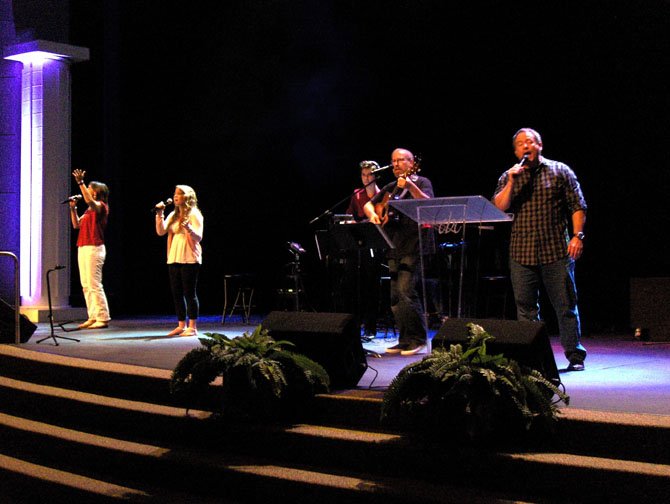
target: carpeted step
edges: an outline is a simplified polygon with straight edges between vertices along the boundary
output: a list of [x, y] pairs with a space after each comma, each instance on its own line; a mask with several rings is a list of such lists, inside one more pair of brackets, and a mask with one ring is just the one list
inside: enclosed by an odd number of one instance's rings
[[[167, 390], [170, 372], [164, 370], [71, 358], [31, 351], [7, 345], [0, 345], [1, 373], [5, 376], [29, 376], [36, 383], [52, 386], [59, 382], [76, 390], [84, 391], [102, 389], [98, 394], [128, 399], [148, 404], [174, 404]], [[574, 453], [660, 463], [670, 463], [670, 451], [664, 448], [670, 445], [670, 416], [628, 414], [579, 410], [565, 407], [562, 411], [551, 449]], [[379, 421], [383, 391], [359, 389], [317, 396], [314, 409], [305, 415], [304, 421], [315, 424], [350, 427], [368, 430], [381, 430]], [[50, 401], [39, 401], [38, 407], [44, 412], [52, 409], [52, 414], [64, 414], [63, 409]], [[80, 415], [82, 420], [89, 418], [92, 423], [99, 422], [98, 413], [102, 407], [98, 405], [98, 412]], [[150, 430], [153, 417], [146, 421], [137, 420], [133, 422]], [[101, 377], [100, 373], [105, 373], [102, 387], [91, 385]], [[208, 411], [216, 410], [212, 401], [208, 401]], [[218, 387], [213, 385], [212, 397], [216, 396]], [[41, 367], [53, 364], [56, 368]], [[52, 371], [61, 379], [53, 378]]]
[[[393, 478], [369, 473], [335, 472], [302, 465], [284, 465], [256, 457], [247, 457], [186, 448], [168, 448], [129, 442], [70, 430], [0, 414], [0, 431], [6, 431], [4, 438], [14, 438], [13, 443], [3, 445], [2, 451], [12, 450], [21, 452], [12, 456], [0, 455], [0, 471], [16, 473], [52, 485], [58, 483], [80, 493], [90, 491], [96, 496], [117, 497], [140, 501], [161, 497], [169, 502], [200, 502], [221, 497], [246, 502], [257, 502], [262, 499], [302, 502], [318, 501], [327, 503], [358, 502], [398, 503], [403, 502], [507, 502], [496, 492], [470, 489], [447, 483], [435, 483], [409, 478]], [[21, 434], [31, 435], [37, 438], [31, 443], [27, 442]], [[30, 450], [30, 444], [41, 446], [40, 454]], [[50, 469], [57, 463], [66, 469]], [[183, 501], [175, 496], [188, 496]], [[64, 452], [70, 455], [64, 460]]]
[[[164, 478], [168, 473], [188, 481], [187, 495], [211, 483], [198, 478], [216, 467], [226, 484], [236, 486], [229, 498], [238, 498], [246, 493], [271, 498], [279, 490], [299, 500], [324, 500], [323, 492], [348, 502], [386, 497], [393, 502], [398, 486], [440, 489], [444, 484], [457, 495], [469, 488], [485, 489], [489, 498], [511, 498], [530, 495], [534, 500], [641, 500], [646, 501], [669, 493], [668, 452], [670, 437], [670, 417], [590, 412], [564, 408], [557, 432], [546, 453], [494, 453], [477, 450], [447, 448], [379, 428], [382, 393], [375, 391], [356, 390], [318, 396], [315, 410], [307, 417], [313, 425], [276, 426], [222, 423], [209, 411], [170, 406], [164, 395], [159, 403], [131, 399], [168, 386], [169, 372], [133, 366], [112, 365], [79, 359], [56, 362], [57, 368], [45, 368], [38, 357], [37, 369], [55, 371], [71, 389], [52, 385], [51, 376], [27, 370], [34, 362], [26, 353], [3, 352], [3, 365], [8, 363], [10, 378], [0, 377], [0, 411], [20, 419], [1, 430], [3, 454], [32, 464], [63, 468], [58, 454], [68, 453], [73, 461], [71, 473], [143, 491], [142, 481], [129, 483], [127, 471], [136, 474], [155, 473]], [[80, 436], [103, 436], [114, 448], [17, 427], [20, 422], [47, 424], [49, 429], [69, 428]], [[85, 473], [76, 462], [81, 458], [92, 471], [96, 461], [116, 461], [118, 480], [104, 478], [104, 472]], [[124, 376], [118, 382], [114, 376], [102, 389], [109, 394], [91, 393], [87, 381], [101, 378], [100, 372]], [[159, 453], [158, 457], [116, 446], [120, 443], [136, 443]], [[66, 367], [76, 367], [87, 391], [79, 391]], [[350, 494], [352, 481], [374, 491]], [[336, 489], [311, 482], [332, 480]], [[294, 475], [284, 479], [272, 479], [281, 472]], [[140, 395], [127, 388], [143, 389], [149, 377], [148, 386]], [[387, 487], [391, 494], [378, 491]], [[26, 375], [30, 380], [15, 379]]]
[[147, 500], [149, 496], [144, 492], [131, 488], [113, 484], [103, 481], [32, 463], [12, 457], [7, 456], [0, 453], [0, 490], [2, 490], [2, 501], [6, 504], [36, 502], [90, 502], [94, 503]]
[[[562, 407], [555, 431], [546, 441], [544, 448], [571, 453], [632, 460], [664, 464], [670, 464], [670, 416], [643, 414], [592, 411]], [[381, 429], [379, 422], [383, 397], [383, 391], [352, 390], [331, 394], [325, 394], [318, 397], [318, 408], [310, 419], [310, 422], [336, 426], [351, 426], [359, 428]]]
[[108, 433], [121, 436], [130, 433], [139, 438], [151, 438], [158, 434], [182, 433], [186, 438], [192, 432], [198, 433], [199, 420], [210, 417], [212, 413], [199, 410], [187, 410], [182, 408], [105, 396], [16, 380], [0, 376], [0, 411], [8, 414], [89, 432]]
[[142, 490], [109, 482], [103, 479], [97, 479], [43, 465], [35, 464], [19, 459], [0, 454], [0, 492], [2, 504], [19, 504], [48, 502], [52, 504], [68, 503], [107, 504], [122, 502], [145, 503], [154, 502], [158, 503], [187, 504], [239, 504], [241, 501], [223, 496], [211, 496], [187, 493], [165, 488], [161, 486], [151, 487], [144, 485]]
[[16, 346], [0, 345], [0, 368], [2, 376], [19, 380], [86, 392], [125, 398], [130, 400], [147, 401], [157, 404], [190, 407], [201, 409], [216, 409], [220, 401], [219, 388], [212, 385], [212, 395], [200, 398], [196, 404], [193, 399], [187, 403], [180, 402], [169, 392], [169, 382], [172, 371], [132, 365], [70, 357], [28, 350]]
[[[462, 493], [468, 488], [477, 488], [497, 498], [531, 497], [542, 501], [548, 496], [569, 500], [604, 499], [615, 502], [636, 498], [643, 501], [665, 495], [670, 491], [670, 466], [666, 465], [559, 453], [492, 453], [474, 450], [444, 450], [413, 443], [403, 436], [306, 425], [261, 430], [259, 426], [234, 426], [220, 438], [210, 434], [211, 444], [206, 448], [195, 449], [173, 444], [151, 445], [84, 433], [0, 414], [0, 437], [4, 451], [12, 450], [12, 456], [45, 465], [60, 463], [60, 467], [73, 472], [83, 465], [94, 479], [106, 474], [115, 485], [141, 488], [142, 481], [155, 485], [164, 479], [185, 484], [173, 490], [192, 493], [209, 484], [212, 473], [226, 483], [220, 490], [231, 484], [249, 485], [259, 492], [267, 491], [256, 487], [272, 480], [272, 485], [306, 486], [299, 491], [311, 493], [317, 499], [321, 482], [313, 488], [309, 482], [328, 481], [343, 493], [353, 479], [375, 488], [382, 483], [387, 494], [400, 486], [435, 488], [445, 485]], [[565, 484], [575, 479], [582, 481], [578, 486]], [[142, 474], [141, 481], [132, 480], [132, 475]], [[262, 480], [251, 484], [254, 477]]]
[[670, 416], [581, 410], [568, 408], [563, 408], [561, 418], [557, 425], [554, 446], [567, 453], [586, 454], [602, 457], [617, 458], [670, 465]]

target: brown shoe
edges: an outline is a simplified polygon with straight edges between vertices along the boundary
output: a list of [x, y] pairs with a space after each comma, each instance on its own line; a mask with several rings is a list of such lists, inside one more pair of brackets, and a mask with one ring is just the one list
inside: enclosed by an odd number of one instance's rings
[[80, 329], [84, 329], [88, 328], [94, 324], [96, 322], [95, 319], [88, 319], [88, 320], [78, 325], [79, 330]]
[[106, 328], [108, 327], [108, 323], [106, 322], [100, 321], [96, 321], [87, 328], [92, 329], [97, 329]]

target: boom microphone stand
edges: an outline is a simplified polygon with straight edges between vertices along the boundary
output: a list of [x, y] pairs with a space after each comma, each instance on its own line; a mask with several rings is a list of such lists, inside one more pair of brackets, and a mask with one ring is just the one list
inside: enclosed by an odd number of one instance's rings
[[62, 330], [66, 332], [70, 331], [63, 326], [71, 321], [56, 323], [54, 321], [52, 306], [50, 283], [50, 273], [54, 271], [64, 269], [66, 266], [58, 265], [53, 268], [48, 270], [46, 275], [49, 312], [48, 318], [49, 318], [51, 332], [49, 336], [41, 339], [36, 342], [38, 344], [47, 339], [52, 338], [54, 342], [55, 346], [59, 346], [57, 338], [79, 342], [80, 340], [74, 338], [62, 336], [55, 336], [54, 323]]

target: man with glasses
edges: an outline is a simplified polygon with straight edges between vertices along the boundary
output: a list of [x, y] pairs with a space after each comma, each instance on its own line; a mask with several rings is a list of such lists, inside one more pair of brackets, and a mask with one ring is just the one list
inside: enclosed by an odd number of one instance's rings
[[364, 210], [370, 221], [376, 224], [385, 224], [384, 228], [395, 247], [387, 252], [390, 280], [391, 307], [399, 332], [399, 343], [386, 349], [387, 353], [408, 356], [422, 352], [426, 347], [427, 332], [416, 287], [420, 268], [419, 259], [419, 237], [416, 222], [398, 212], [394, 214], [393, 209], [387, 205], [389, 199], [404, 199], [409, 198], [420, 199], [433, 198], [433, 189], [430, 180], [415, 173], [417, 168], [414, 156], [410, 150], [399, 148], [393, 151], [392, 156], [393, 172], [396, 180], [386, 185], [365, 205]]

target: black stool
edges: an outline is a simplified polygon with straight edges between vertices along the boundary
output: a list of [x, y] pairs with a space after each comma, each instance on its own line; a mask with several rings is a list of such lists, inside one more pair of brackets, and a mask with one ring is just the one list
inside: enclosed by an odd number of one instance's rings
[[[236, 311], [241, 313], [245, 324], [249, 324], [251, 310], [253, 297], [255, 290], [255, 275], [246, 273], [240, 273], [236, 274], [224, 274], [224, 304], [221, 324], [226, 324], [226, 319], [232, 316]], [[235, 293], [232, 305], [230, 302], [233, 291]]]

